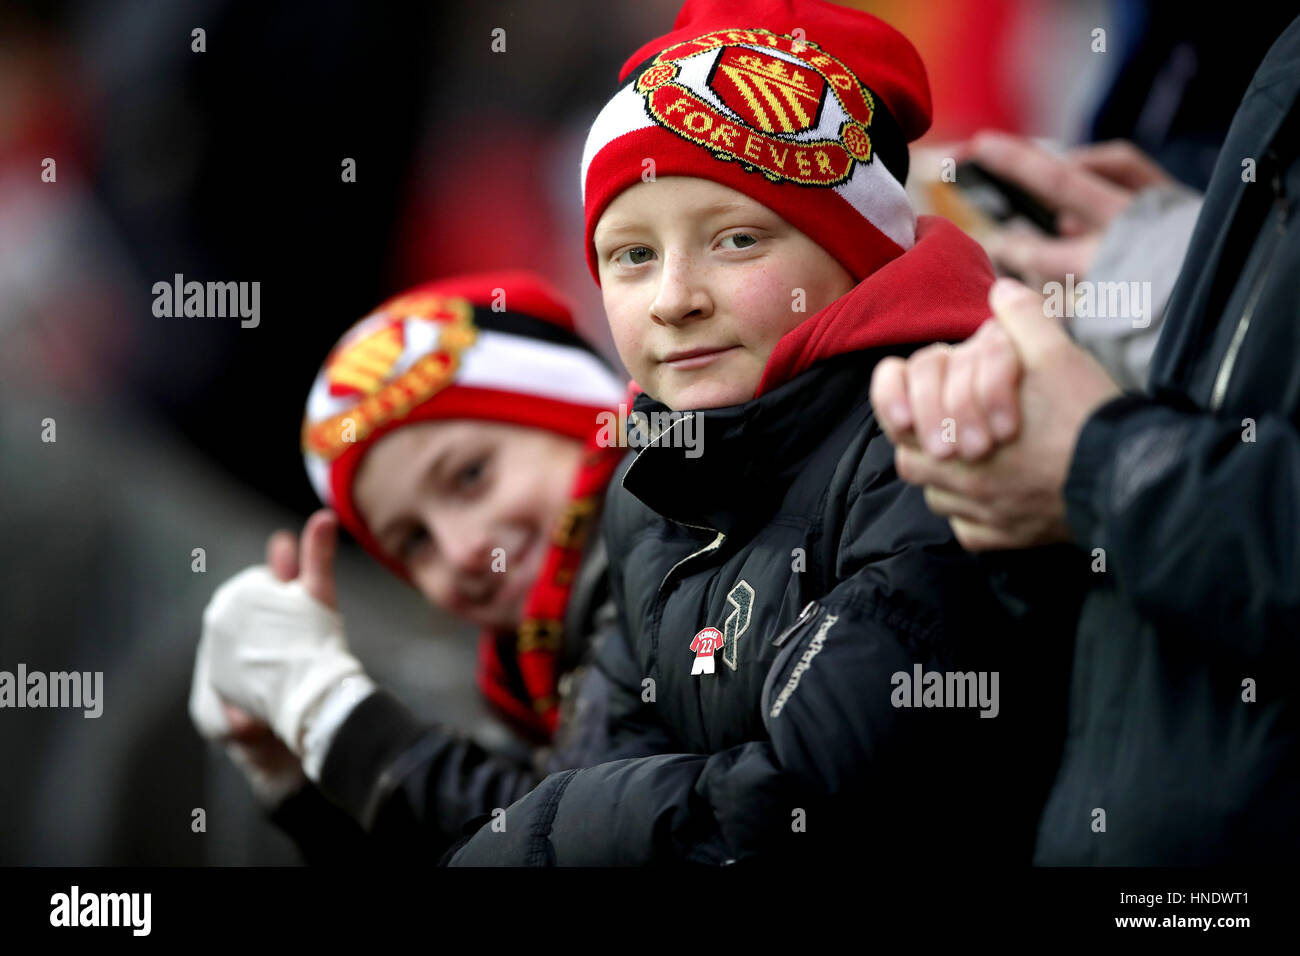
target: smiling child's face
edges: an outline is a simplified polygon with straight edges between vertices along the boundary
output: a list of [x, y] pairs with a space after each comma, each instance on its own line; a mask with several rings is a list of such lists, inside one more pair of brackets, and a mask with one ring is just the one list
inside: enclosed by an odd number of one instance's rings
[[[767, 207], [735, 189], [696, 177], [662, 177], [656, 181], [639, 183], [621, 193], [602, 213], [593, 235], [605, 308], [617, 350], [636, 383], [671, 409], [703, 409], [738, 404], [753, 398], [769, 357], [781, 336], [855, 286], [851, 275], [827, 251]], [[802, 311], [796, 311], [798, 289], [803, 291]]]
[[536, 428], [486, 421], [451, 420], [409, 424], [384, 435], [366, 452], [352, 486], [352, 496], [360, 516], [385, 553], [403, 565], [413, 584], [430, 602], [481, 627], [507, 631], [520, 625], [526, 600], [539, 575], [552, 536], [566, 505], [583, 450], [580, 441]]

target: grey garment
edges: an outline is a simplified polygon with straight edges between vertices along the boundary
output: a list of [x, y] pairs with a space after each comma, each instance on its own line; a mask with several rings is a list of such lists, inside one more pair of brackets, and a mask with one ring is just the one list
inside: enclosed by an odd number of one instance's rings
[[[1180, 184], [1142, 189], [1124, 212], [1112, 222], [1103, 237], [1086, 280], [1099, 286], [1104, 283], [1150, 283], [1149, 287], [1136, 286], [1144, 308], [1138, 316], [1128, 308], [1113, 316], [1104, 309], [1092, 309], [1090, 315], [1071, 317], [1069, 330], [1079, 344], [1092, 353], [1116, 382], [1126, 391], [1147, 391], [1148, 369], [1163, 322], [1165, 309], [1182, 263], [1203, 200], [1200, 194]], [[1105, 298], [1099, 291], [1094, 301], [1100, 302]]]

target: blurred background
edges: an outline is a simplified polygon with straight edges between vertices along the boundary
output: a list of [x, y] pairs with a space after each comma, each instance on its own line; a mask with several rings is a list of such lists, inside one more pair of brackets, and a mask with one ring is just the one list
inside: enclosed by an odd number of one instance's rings
[[[625, 55], [671, 27], [679, 0], [523, 0], [387, 5], [370, 0], [0, 1], [0, 669], [104, 671], [104, 715], [95, 721], [69, 710], [0, 710], [0, 864], [294, 864], [294, 847], [262, 818], [237, 771], [203, 745], [185, 712], [202, 608], [223, 579], [261, 558], [269, 531], [299, 526], [316, 505], [298, 454], [303, 401], [320, 362], [341, 331], [391, 294], [419, 281], [475, 268], [526, 267], [549, 275], [578, 305], [579, 325], [615, 360], [582, 252], [578, 164], [588, 124], [612, 92]], [[1104, 0], [900, 0], [851, 3], [898, 26], [918, 47], [929, 70], [937, 119], [921, 145], [952, 142], [988, 126], [1068, 143], [1130, 137], [1185, 182], [1201, 188], [1255, 65], [1295, 11], [1254, 10], [1249, 17], [1198, 18], [1181, 4]], [[352, 644], [370, 672], [427, 719], [451, 722], [495, 747], [518, 745], [479, 699], [473, 680], [475, 633], [439, 615], [350, 545], [341, 554], [338, 589]], [[243, 329], [238, 318], [155, 318], [152, 286], [179, 273], [187, 279], [261, 282], [261, 324]], [[191, 832], [191, 810], [206, 809], [207, 833]], [[343, 159], [356, 160], [356, 182], [341, 181]], [[206, 572], [192, 571], [193, 548], [205, 549]], [[41, 441], [44, 419], [55, 419], [56, 442]], [[493, 29], [505, 29], [506, 51], [492, 52]], [[1094, 29], [1106, 30], [1106, 52], [1092, 51]], [[56, 181], [42, 182], [44, 159], [56, 160]], [[205, 30], [205, 52], [192, 51], [193, 29]]]

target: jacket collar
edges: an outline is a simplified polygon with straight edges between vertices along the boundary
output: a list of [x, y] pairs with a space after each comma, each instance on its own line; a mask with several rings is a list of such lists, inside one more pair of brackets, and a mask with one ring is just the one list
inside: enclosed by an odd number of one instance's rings
[[672, 423], [655, 434], [652, 426], [647, 444], [624, 473], [622, 486], [658, 514], [678, 523], [732, 534], [751, 520], [760, 521], [785, 492], [819, 442], [851, 409], [867, 401], [871, 369], [884, 350], [871, 350], [834, 357], [755, 399], [730, 407], [676, 412], [642, 392], [634, 401], [633, 410], [648, 415], [653, 426], [655, 413]]

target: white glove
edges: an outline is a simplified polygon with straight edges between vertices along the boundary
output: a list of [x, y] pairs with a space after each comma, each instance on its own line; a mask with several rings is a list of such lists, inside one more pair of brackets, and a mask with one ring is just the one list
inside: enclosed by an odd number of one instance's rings
[[300, 761], [277, 741], [242, 742], [231, 738], [232, 730], [223, 706], [210, 681], [209, 642], [201, 641], [196, 659], [189, 701], [189, 714], [200, 734], [209, 741], [224, 742], [228, 758], [243, 772], [257, 800], [267, 807], [274, 807], [305, 784], [306, 780]]
[[[309, 726], [327, 700], [348, 678], [364, 678], [348, 682], [352, 690], [342, 696], [357, 703], [356, 688], [369, 684], [359, 661], [348, 652], [341, 615], [311, 596], [300, 581], [280, 582], [264, 564], [247, 569], [220, 586], [206, 608], [195, 681], [206, 666], [209, 686], [219, 696], [269, 724], [291, 752], [301, 758]], [[218, 707], [215, 717], [209, 700], [202, 694], [194, 710], [196, 723], [214, 728], [226, 722]]]

